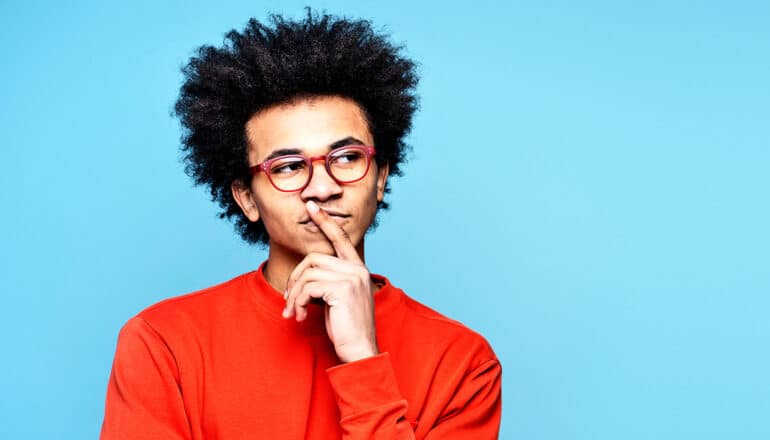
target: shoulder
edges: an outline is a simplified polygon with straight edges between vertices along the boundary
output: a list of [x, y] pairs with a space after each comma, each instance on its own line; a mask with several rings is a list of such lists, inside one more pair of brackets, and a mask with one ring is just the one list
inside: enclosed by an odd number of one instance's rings
[[248, 298], [248, 290], [247, 279], [251, 272], [234, 277], [224, 282], [196, 291], [168, 298], [154, 304], [139, 312], [136, 316], [158, 332], [163, 333], [181, 327], [187, 327], [224, 316], [242, 307], [242, 303]]
[[450, 318], [400, 291], [399, 309], [388, 322], [378, 323], [378, 343], [382, 334], [381, 350], [389, 353], [399, 385], [405, 390], [407, 400], [417, 408], [434, 407], [444, 408], [443, 415], [464, 412], [468, 403], [478, 399], [490, 399], [493, 403], [501, 391], [502, 366], [499, 359], [486, 339], [479, 333], [457, 320]]
[[486, 339], [479, 333], [457, 320], [450, 318], [413, 298], [398, 289], [402, 297], [401, 318], [398, 324], [399, 342], [393, 341], [403, 350], [413, 350], [423, 356], [433, 355], [450, 361], [465, 364], [469, 369], [489, 361], [499, 362], [494, 350]]

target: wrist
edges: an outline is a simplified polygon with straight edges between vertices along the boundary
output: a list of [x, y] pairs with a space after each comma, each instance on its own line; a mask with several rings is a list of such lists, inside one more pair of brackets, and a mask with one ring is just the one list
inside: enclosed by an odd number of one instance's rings
[[341, 349], [337, 350], [338, 356], [342, 363], [348, 363], [375, 356], [380, 353], [376, 343], [370, 343], [368, 344], [364, 344], [360, 346], [353, 346], [341, 347]]

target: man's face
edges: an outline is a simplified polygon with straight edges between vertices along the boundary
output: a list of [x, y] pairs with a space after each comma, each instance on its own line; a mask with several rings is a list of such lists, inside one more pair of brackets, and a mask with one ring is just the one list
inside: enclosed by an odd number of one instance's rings
[[[311, 199], [329, 213], [348, 234], [353, 244], [361, 253], [363, 249], [363, 238], [376, 213], [378, 201], [382, 200], [388, 172], [387, 166], [378, 168], [373, 158], [372, 163], [363, 180], [348, 184], [338, 184], [328, 173], [322, 161], [313, 162], [312, 179], [302, 191], [282, 192], [273, 187], [265, 174], [260, 172], [251, 180], [248, 190], [240, 192], [246, 197], [238, 202], [250, 221], [262, 220], [269, 235], [271, 256], [280, 253], [303, 256], [311, 252], [319, 252], [334, 256], [334, 249], [321, 231], [310, 220], [304, 204]], [[322, 156], [346, 143], [373, 145], [373, 138], [362, 110], [354, 101], [340, 97], [324, 96], [268, 108], [254, 115], [246, 124], [246, 132], [249, 143], [248, 162], [250, 166], [260, 163], [282, 151], [291, 151], [308, 156]]]

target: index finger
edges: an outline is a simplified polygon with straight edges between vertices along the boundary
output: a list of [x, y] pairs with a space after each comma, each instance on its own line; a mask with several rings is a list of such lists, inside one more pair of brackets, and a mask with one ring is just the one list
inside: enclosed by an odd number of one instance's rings
[[338, 257], [344, 260], [362, 262], [347, 232], [339, 226], [335, 220], [334, 220], [313, 201], [307, 201], [306, 207], [311, 219], [319, 228], [329, 240], [334, 248]]

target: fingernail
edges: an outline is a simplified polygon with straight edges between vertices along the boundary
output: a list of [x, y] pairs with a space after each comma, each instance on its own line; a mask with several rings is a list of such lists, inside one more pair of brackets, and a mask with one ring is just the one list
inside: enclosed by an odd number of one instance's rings
[[313, 213], [317, 213], [319, 211], [319, 207], [318, 206], [315, 202], [311, 201], [308, 201], [306, 204], [308, 210]]
[[282, 317], [285, 318], [289, 318], [289, 310], [286, 308], [284, 308], [282, 312]]

